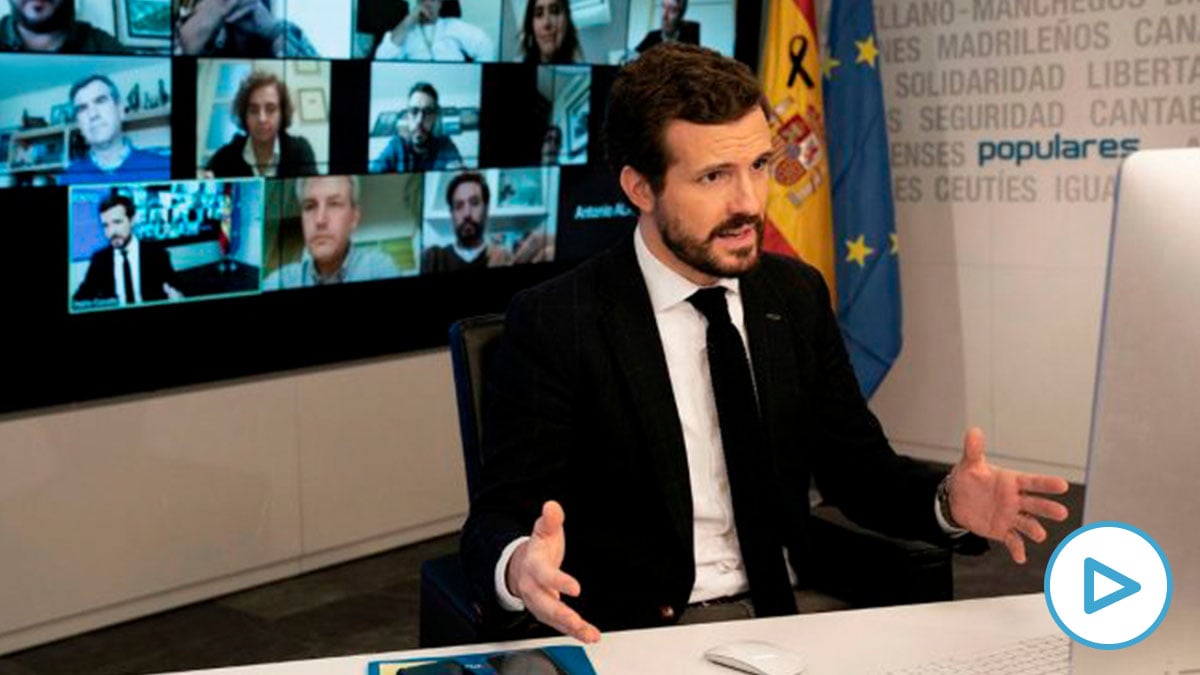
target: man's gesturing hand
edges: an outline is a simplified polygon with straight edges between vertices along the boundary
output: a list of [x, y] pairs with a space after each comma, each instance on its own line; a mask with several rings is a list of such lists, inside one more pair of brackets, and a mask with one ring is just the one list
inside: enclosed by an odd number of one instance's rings
[[952, 518], [963, 527], [981, 536], [1003, 542], [1016, 563], [1025, 563], [1026, 557], [1024, 537], [1040, 544], [1048, 535], [1038, 518], [1063, 521], [1069, 512], [1062, 504], [1038, 495], [1043, 494], [1057, 495], [1066, 493], [1069, 485], [1060, 477], [1022, 473], [1001, 468], [987, 462], [984, 450], [984, 434], [979, 428], [971, 428], [966, 435], [962, 460], [952, 468], [949, 481], [949, 499]]
[[505, 578], [509, 591], [524, 602], [528, 610], [541, 622], [563, 633], [586, 643], [597, 643], [601, 637], [598, 629], [585, 621], [572, 609], [560, 600], [561, 593], [576, 597], [581, 593], [580, 583], [560, 569], [565, 553], [565, 537], [563, 527], [565, 516], [562, 508], [556, 501], [546, 501], [541, 515], [534, 524], [530, 539], [518, 545], [510, 558]]

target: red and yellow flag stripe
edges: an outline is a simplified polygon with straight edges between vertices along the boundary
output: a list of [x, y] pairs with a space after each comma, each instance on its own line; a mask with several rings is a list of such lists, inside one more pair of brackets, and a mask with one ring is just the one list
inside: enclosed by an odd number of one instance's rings
[[774, 150], [764, 243], [767, 250], [800, 258], [819, 269], [831, 290], [835, 289], [832, 209], [821, 83], [820, 53], [814, 0], [770, 0], [768, 33], [761, 61], [764, 89], [773, 109], [771, 122]]

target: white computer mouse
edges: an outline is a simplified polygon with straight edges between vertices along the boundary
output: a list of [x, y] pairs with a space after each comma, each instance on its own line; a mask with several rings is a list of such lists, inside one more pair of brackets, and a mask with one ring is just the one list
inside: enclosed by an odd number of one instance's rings
[[750, 640], [726, 643], [712, 648], [705, 652], [705, 658], [715, 663], [757, 675], [798, 675], [804, 672], [806, 664], [805, 660], [801, 655], [766, 642]]

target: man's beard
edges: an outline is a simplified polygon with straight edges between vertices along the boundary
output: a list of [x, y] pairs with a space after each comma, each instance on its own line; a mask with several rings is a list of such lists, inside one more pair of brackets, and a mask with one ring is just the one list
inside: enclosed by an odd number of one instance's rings
[[27, 19], [24, 13], [19, 7], [19, 0], [15, 0], [9, 3], [18, 25], [34, 33], [51, 33], [66, 29], [73, 23], [75, 10], [73, 0], [64, 0], [51, 14], [41, 21], [31, 22]]
[[[482, 240], [483, 231], [481, 225], [468, 217], [463, 223], [456, 225], [455, 230], [456, 238], [459, 245], [468, 249], [478, 247]], [[468, 225], [472, 226], [472, 230], [470, 234], [464, 235], [463, 228]]]
[[415, 153], [422, 155], [427, 154], [430, 149], [432, 138], [432, 133], [423, 133], [425, 134], [412, 133], [409, 138], [412, 149]]
[[[656, 208], [653, 216], [665, 245], [679, 260], [696, 270], [709, 276], [723, 278], [739, 277], [753, 270], [757, 265], [760, 258], [764, 229], [763, 216], [754, 214], [735, 214], [711, 230], [703, 240], [698, 240], [686, 234], [680, 222]], [[735, 262], [721, 261], [713, 252], [712, 246], [720, 234], [736, 230], [745, 225], [753, 225], [755, 234], [754, 245], [731, 255]]]

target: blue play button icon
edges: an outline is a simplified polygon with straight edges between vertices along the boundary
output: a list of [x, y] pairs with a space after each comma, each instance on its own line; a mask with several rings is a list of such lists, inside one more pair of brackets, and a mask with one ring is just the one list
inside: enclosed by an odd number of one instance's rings
[[[1140, 591], [1141, 584], [1090, 557], [1085, 557], [1084, 562], [1084, 610], [1086, 614], [1091, 614], [1122, 600]], [[1101, 576], [1120, 587], [1099, 598], [1096, 598], [1095, 585], [1097, 574]]]
[[1163, 621], [1169, 608], [1173, 586], [1171, 571], [1163, 551], [1148, 534], [1131, 525], [1115, 521], [1099, 521], [1085, 526], [1071, 533], [1056, 548], [1046, 569], [1044, 591], [1050, 614], [1059, 627], [1075, 641], [1090, 648], [1103, 650], [1120, 649], [1136, 644], [1152, 633]]

